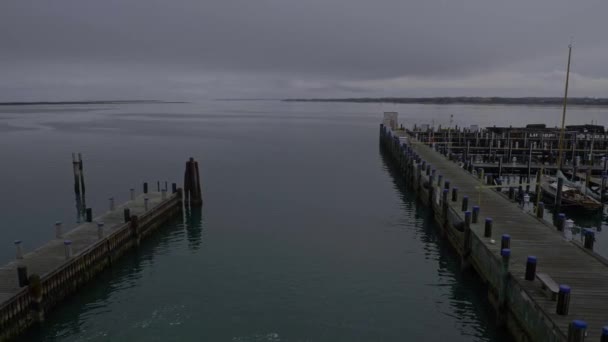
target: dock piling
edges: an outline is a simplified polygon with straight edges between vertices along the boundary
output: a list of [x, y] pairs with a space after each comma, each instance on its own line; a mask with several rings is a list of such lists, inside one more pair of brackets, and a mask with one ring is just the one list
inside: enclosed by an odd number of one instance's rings
[[589, 250], [593, 250], [594, 243], [595, 239], [595, 233], [593, 230], [589, 229], [585, 229], [583, 230], [584, 238], [584, 248], [588, 249]]
[[468, 196], [463, 196], [462, 200], [462, 204], [461, 211], [465, 212], [468, 211], [468, 200], [469, 200]]
[[160, 182], [161, 181], [157, 181], [157, 192], [160, 192], [161, 191]]
[[526, 265], [525, 276], [525, 280], [532, 281], [536, 280], [535, 279], [536, 272], [537, 258], [536, 256], [528, 256]]
[[177, 185], [176, 183], [172, 183], [172, 193], [176, 193], [177, 191]]
[[559, 315], [568, 315], [570, 299], [571, 288], [567, 285], [560, 285], [558, 294], [557, 298], [557, 302], [556, 313]]
[[493, 221], [492, 218], [486, 217], [488, 218], [485, 218], [484, 237], [489, 238], [491, 238], [492, 234]]
[[109, 200], [109, 209], [110, 211], [114, 211], [115, 209], [114, 197], [110, 197]]
[[149, 183], [145, 182], [143, 184], [143, 193], [146, 194], [148, 193], [148, 184]]
[[124, 221], [125, 223], [130, 221], [130, 217], [131, 217], [130, 213], [130, 209], [128, 208], [124, 208]]
[[18, 260], [23, 259], [22, 241], [20, 240], [16, 240], [15, 239], [14, 244], [16, 248], [16, 259]]
[[86, 222], [92, 222], [93, 215], [92, 212], [92, 208], [87, 208], [86, 211]]
[[65, 240], [64, 242], [65, 258], [66, 260], [71, 258], [73, 254], [72, 249], [72, 241], [68, 240]]
[[130, 191], [130, 199], [131, 201], [135, 200], [135, 189], [131, 188]]
[[[586, 332], [587, 328], [587, 322], [580, 320], [574, 320], [569, 324], [568, 333], [568, 342], [584, 342], [587, 334]], [[601, 341], [604, 341], [604, 336], [602, 335]]]
[[198, 166], [198, 162], [197, 162], [191, 157], [186, 163], [186, 169], [185, 171], [184, 182], [185, 200], [192, 206], [197, 206], [203, 204], [200, 185], [200, 178]]
[[452, 202], [457, 202], [458, 196], [458, 189], [457, 187], [453, 187], [452, 190]]
[[150, 198], [146, 197], [144, 199], [144, 211], [146, 211], [146, 213], [149, 209], [149, 199]]
[[27, 266], [23, 265], [21, 265], [17, 267], [17, 271], [18, 281], [19, 287], [24, 287], [28, 285], [29, 284], [28, 279], [28, 275]]
[[98, 222], [97, 225], [97, 234], [99, 239], [103, 239], [104, 235], [104, 222]]
[[501, 238], [501, 250], [506, 249], [510, 249], [510, 244], [511, 238], [509, 234], [503, 234]]
[[62, 222], [60, 221], [56, 221], [54, 227], [55, 225], [55, 237], [59, 239], [63, 237], [62, 228]]
[[561, 202], [562, 194], [563, 182], [563, 178], [558, 178], [557, 185], [557, 192], [555, 198], [555, 211], [558, 212], [561, 210]]
[[478, 220], [480, 211], [480, 207], [478, 206], [473, 206], [472, 209], [472, 223], [474, 224], [478, 223]]
[[536, 215], [537, 218], [542, 219], [544, 216], [544, 204], [543, 202], [539, 202], [537, 206]]
[[556, 224], [556, 228], [560, 231], [564, 231], [566, 217], [564, 213], [560, 213], [557, 215]]

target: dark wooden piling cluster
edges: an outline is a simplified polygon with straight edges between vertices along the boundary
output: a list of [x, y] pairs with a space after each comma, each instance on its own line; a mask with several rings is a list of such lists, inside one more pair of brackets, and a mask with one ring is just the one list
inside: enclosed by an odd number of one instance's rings
[[[608, 325], [608, 262], [592, 251], [593, 231], [583, 233], [589, 240], [583, 245], [565, 239], [562, 232], [531, 213], [524, 211], [521, 204], [514, 201], [513, 196], [496, 191], [496, 187], [488, 187], [483, 176], [472, 168], [462, 168], [462, 160], [445, 153], [446, 144], [438, 144], [416, 131], [392, 130], [380, 125], [380, 141], [382, 148], [424, 205], [428, 206], [439, 224], [441, 236], [445, 237], [459, 254], [462, 268], [476, 271], [487, 286], [489, 299], [496, 311], [498, 321], [506, 327], [517, 341], [582, 341], [581, 337], [587, 335], [587, 341], [598, 341], [608, 335], [604, 326]], [[420, 171], [431, 168], [431, 173]]]
[[191, 206], [199, 206], [203, 204], [202, 194], [201, 193], [200, 176], [199, 172], [198, 163], [191, 158], [186, 162], [186, 166], [184, 180], [184, 189], [185, 201]]
[[[85, 220], [77, 227], [68, 232], [63, 232], [61, 222], [56, 222], [52, 240], [32, 252], [24, 253], [21, 241], [15, 241], [16, 260], [0, 268], [0, 341], [5, 341], [18, 335], [32, 325], [43, 321], [50, 311], [66, 297], [75, 292], [102, 270], [109, 266], [130, 249], [139, 246], [140, 241], [183, 210], [184, 192], [173, 182], [172, 193], [167, 195], [168, 182], [162, 190], [158, 181], [157, 192], [150, 192], [146, 182], [143, 187], [144, 192], [137, 197], [134, 189], [130, 189], [130, 200], [122, 205], [116, 205], [111, 197], [108, 211], [94, 218], [92, 208], [78, 207], [78, 213], [84, 215]], [[202, 204], [197, 163], [191, 159], [187, 164], [185, 184], [188, 186], [191, 205]], [[74, 156], [75, 193], [77, 201], [84, 197], [84, 179], [82, 175], [82, 160], [80, 156], [78, 161]]]

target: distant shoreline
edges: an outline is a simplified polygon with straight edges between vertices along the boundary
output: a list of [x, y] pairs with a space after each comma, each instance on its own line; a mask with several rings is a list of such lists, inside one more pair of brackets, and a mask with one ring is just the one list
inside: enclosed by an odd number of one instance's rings
[[[281, 100], [285, 102], [338, 102], [361, 103], [383, 103], [406, 104], [432, 104], [441, 105], [458, 104], [481, 105], [529, 105], [552, 106], [563, 106], [563, 98], [553, 97], [443, 97], [411, 98], [384, 97], [386, 98], [334, 98], [320, 99], [316, 98], [308, 99], [299, 99], [297, 98]], [[568, 105], [581, 106], [591, 106], [608, 107], [608, 98], [582, 98], [572, 98], [568, 99]]]
[[79, 105], [102, 104], [126, 104], [161, 103], [186, 103], [188, 102], [176, 101], [171, 101], [149, 100], [103, 100], [99, 101], [42, 101], [28, 102], [24, 101], [6, 102], [0, 102], [0, 106], [16, 106], [39, 105]]

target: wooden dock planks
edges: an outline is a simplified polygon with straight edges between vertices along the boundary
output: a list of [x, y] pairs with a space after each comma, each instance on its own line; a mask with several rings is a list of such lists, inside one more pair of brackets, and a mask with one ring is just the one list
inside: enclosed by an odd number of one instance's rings
[[[516, 282], [526, 290], [527, 294], [540, 309], [544, 311], [566, 336], [569, 323], [576, 318], [588, 322], [588, 340], [599, 341], [602, 327], [608, 323], [608, 265], [583, 250], [563, 237], [560, 232], [550, 225], [540, 221], [497, 192], [486, 188], [475, 188], [483, 185], [479, 180], [426, 145], [414, 142], [412, 146], [416, 152], [453, 186], [459, 188], [459, 202], [449, 202], [453, 209], [460, 212], [460, 199], [465, 195], [469, 195], [469, 208], [476, 204], [481, 207], [479, 223], [471, 226], [472, 230], [492, 253], [496, 258], [500, 260], [500, 236], [508, 233], [511, 237], [511, 257], [509, 263], [510, 272]], [[531, 282], [524, 280], [526, 257], [534, 254], [538, 259], [538, 271], [549, 274], [557, 283], [570, 285], [572, 289], [569, 313], [566, 317], [555, 314], [556, 302], [550, 300], [550, 296], [543, 292], [538, 281]], [[483, 222], [485, 217], [491, 217], [493, 221], [493, 238], [496, 242], [492, 244], [489, 238], [483, 238]], [[394, 132], [394, 134], [405, 136], [406, 132]]]

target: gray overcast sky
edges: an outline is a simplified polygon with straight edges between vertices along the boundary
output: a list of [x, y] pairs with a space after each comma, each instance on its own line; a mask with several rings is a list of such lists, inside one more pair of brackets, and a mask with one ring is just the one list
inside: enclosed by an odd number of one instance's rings
[[562, 96], [568, 43], [574, 37], [572, 96], [608, 96], [608, 20], [608, 0], [520, 0], [208, 0], [1, 0], [0, 5], [0, 101], [23, 100], [127, 99], [150, 98], [169, 100], [185, 100], [240, 97], [253, 98], [368, 96], [457, 96], [462, 95], [533, 96]]

